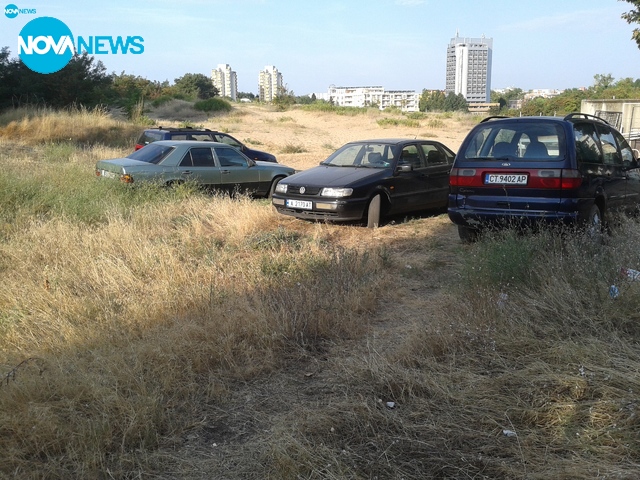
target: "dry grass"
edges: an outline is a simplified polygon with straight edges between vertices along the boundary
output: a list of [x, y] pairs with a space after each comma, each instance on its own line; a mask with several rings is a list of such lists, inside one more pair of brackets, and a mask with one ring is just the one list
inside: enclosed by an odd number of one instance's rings
[[[0, 291], [0, 478], [352, 478], [549, 479], [636, 478], [638, 470], [638, 398], [640, 284], [620, 277], [620, 267], [640, 268], [640, 256], [632, 239], [640, 235], [637, 221], [623, 221], [601, 247], [568, 233], [495, 234], [472, 246], [461, 244], [445, 214], [396, 218], [373, 232], [358, 226], [304, 222], [277, 215], [267, 201], [202, 195], [190, 190], [126, 189], [94, 181], [92, 170], [96, 159], [122, 155], [130, 148], [111, 144], [86, 145], [81, 131], [72, 140], [31, 143], [16, 129], [14, 137], [0, 136], [0, 270], [3, 287]], [[304, 145], [308, 153], [280, 154], [279, 161], [307, 169], [325, 156], [329, 148], [357, 138], [404, 135], [406, 126], [377, 126], [378, 116], [363, 112], [354, 117], [293, 109], [283, 115], [251, 104], [233, 113], [232, 134], [278, 152], [288, 144]], [[453, 150], [475, 118], [430, 114], [418, 120], [444, 122], [433, 127]], [[10, 120], [5, 125], [58, 123], [36, 117]], [[619, 298], [609, 297], [610, 284], [619, 286]]]
[[9, 139], [20, 139], [20, 143], [35, 145], [45, 142], [72, 142], [76, 144], [100, 144], [116, 146], [128, 146], [134, 143], [142, 128], [131, 123], [112, 118], [106, 110], [98, 108], [94, 109], [88, 109], [83, 107], [71, 108], [59, 111], [46, 108], [34, 108], [28, 107], [10, 110], [0, 114], [0, 138]]

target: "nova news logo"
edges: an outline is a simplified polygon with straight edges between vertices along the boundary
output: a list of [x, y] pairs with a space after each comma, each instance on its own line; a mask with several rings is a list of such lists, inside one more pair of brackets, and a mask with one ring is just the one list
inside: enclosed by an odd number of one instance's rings
[[102, 54], [140, 54], [144, 52], [143, 37], [139, 36], [116, 37], [108, 36], [93, 36], [85, 37], [79, 36], [75, 39], [69, 27], [62, 21], [53, 17], [38, 17], [28, 22], [21, 30], [18, 37], [18, 54], [23, 63], [30, 69], [37, 73], [48, 74], [61, 70], [67, 65], [75, 53]]
[[5, 16], [11, 19], [16, 17], [20, 14], [25, 14], [36, 15], [36, 8], [18, 8], [14, 3], [6, 5], [4, 10]]

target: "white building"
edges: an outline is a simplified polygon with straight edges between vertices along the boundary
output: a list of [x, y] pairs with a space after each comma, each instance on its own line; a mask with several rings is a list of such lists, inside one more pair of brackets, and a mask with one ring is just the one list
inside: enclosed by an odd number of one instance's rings
[[227, 97], [234, 101], [237, 99], [237, 77], [236, 72], [232, 70], [228, 64], [219, 64], [216, 69], [212, 70], [211, 78], [214, 85], [218, 90], [221, 97]]
[[456, 32], [456, 37], [452, 39], [447, 49], [446, 82], [445, 93], [462, 94], [468, 102], [479, 103], [490, 103], [491, 80], [492, 38], [460, 38]]
[[265, 66], [264, 70], [259, 72], [258, 81], [258, 89], [260, 101], [267, 102], [271, 102], [283, 88], [283, 78], [281, 73], [273, 66]]
[[349, 87], [338, 87], [331, 85], [327, 94], [322, 93], [316, 94], [316, 98], [331, 101], [337, 106], [358, 107], [376, 106], [381, 110], [393, 106], [400, 108], [402, 111], [411, 112], [418, 111], [420, 94], [410, 90], [405, 90], [387, 91], [381, 86]]

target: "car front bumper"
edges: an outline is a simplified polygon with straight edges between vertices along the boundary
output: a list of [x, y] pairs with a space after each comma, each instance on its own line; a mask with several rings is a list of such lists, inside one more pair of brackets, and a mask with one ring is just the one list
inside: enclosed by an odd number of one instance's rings
[[[365, 213], [367, 206], [367, 200], [347, 199], [335, 199], [329, 198], [325, 199], [313, 198], [295, 198], [274, 194], [272, 198], [272, 203], [279, 213], [303, 219], [325, 220], [336, 221], [357, 221], [362, 219]], [[307, 202], [305, 208], [291, 206], [292, 201]]]

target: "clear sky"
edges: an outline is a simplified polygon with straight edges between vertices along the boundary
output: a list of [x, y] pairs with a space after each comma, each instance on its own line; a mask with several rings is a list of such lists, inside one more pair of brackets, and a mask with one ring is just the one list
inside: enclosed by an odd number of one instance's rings
[[561, 89], [592, 86], [594, 74], [610, 74], [617, 80], [628, 77], [640, 78], [640, 51], [630, 37], [633, 27], [620, 18], [622, 13], [631, 10], [631, 3], [615, 0], [153, 0], [70, 1], [66, 0], [6, 0], [2, 5], [15, 4], [21, 9], [36, 9], [36, 15], [24, 14], [12, 19], [0, 15], [0, 46], [8, 46], [13, 57], [17, 56], [17, 39], [20, 29], [31, 19], [41, 16], [55, 17], [67, 24], [75, 36], [117, 36], [138, 35], [144, 38], [144, 53], [140, 55], [97, 55], [109, 72], [134, 74], [153, 80], [172, 81], [186, 73], [201, 73], [208, 76], [218, 64], [229, 64], [238, 75], [238, 91], [257, 93], [258, 72], [268, 65], [274, 65], [282, 73], [285, 85], [297, 95], [327, 91], [329, 86], [379, 86], [396, 90], [445, 89], [446, 48], [458, 30], [460, 37], [487, 37], [493, 39], [492, 89], [509, 87]]

